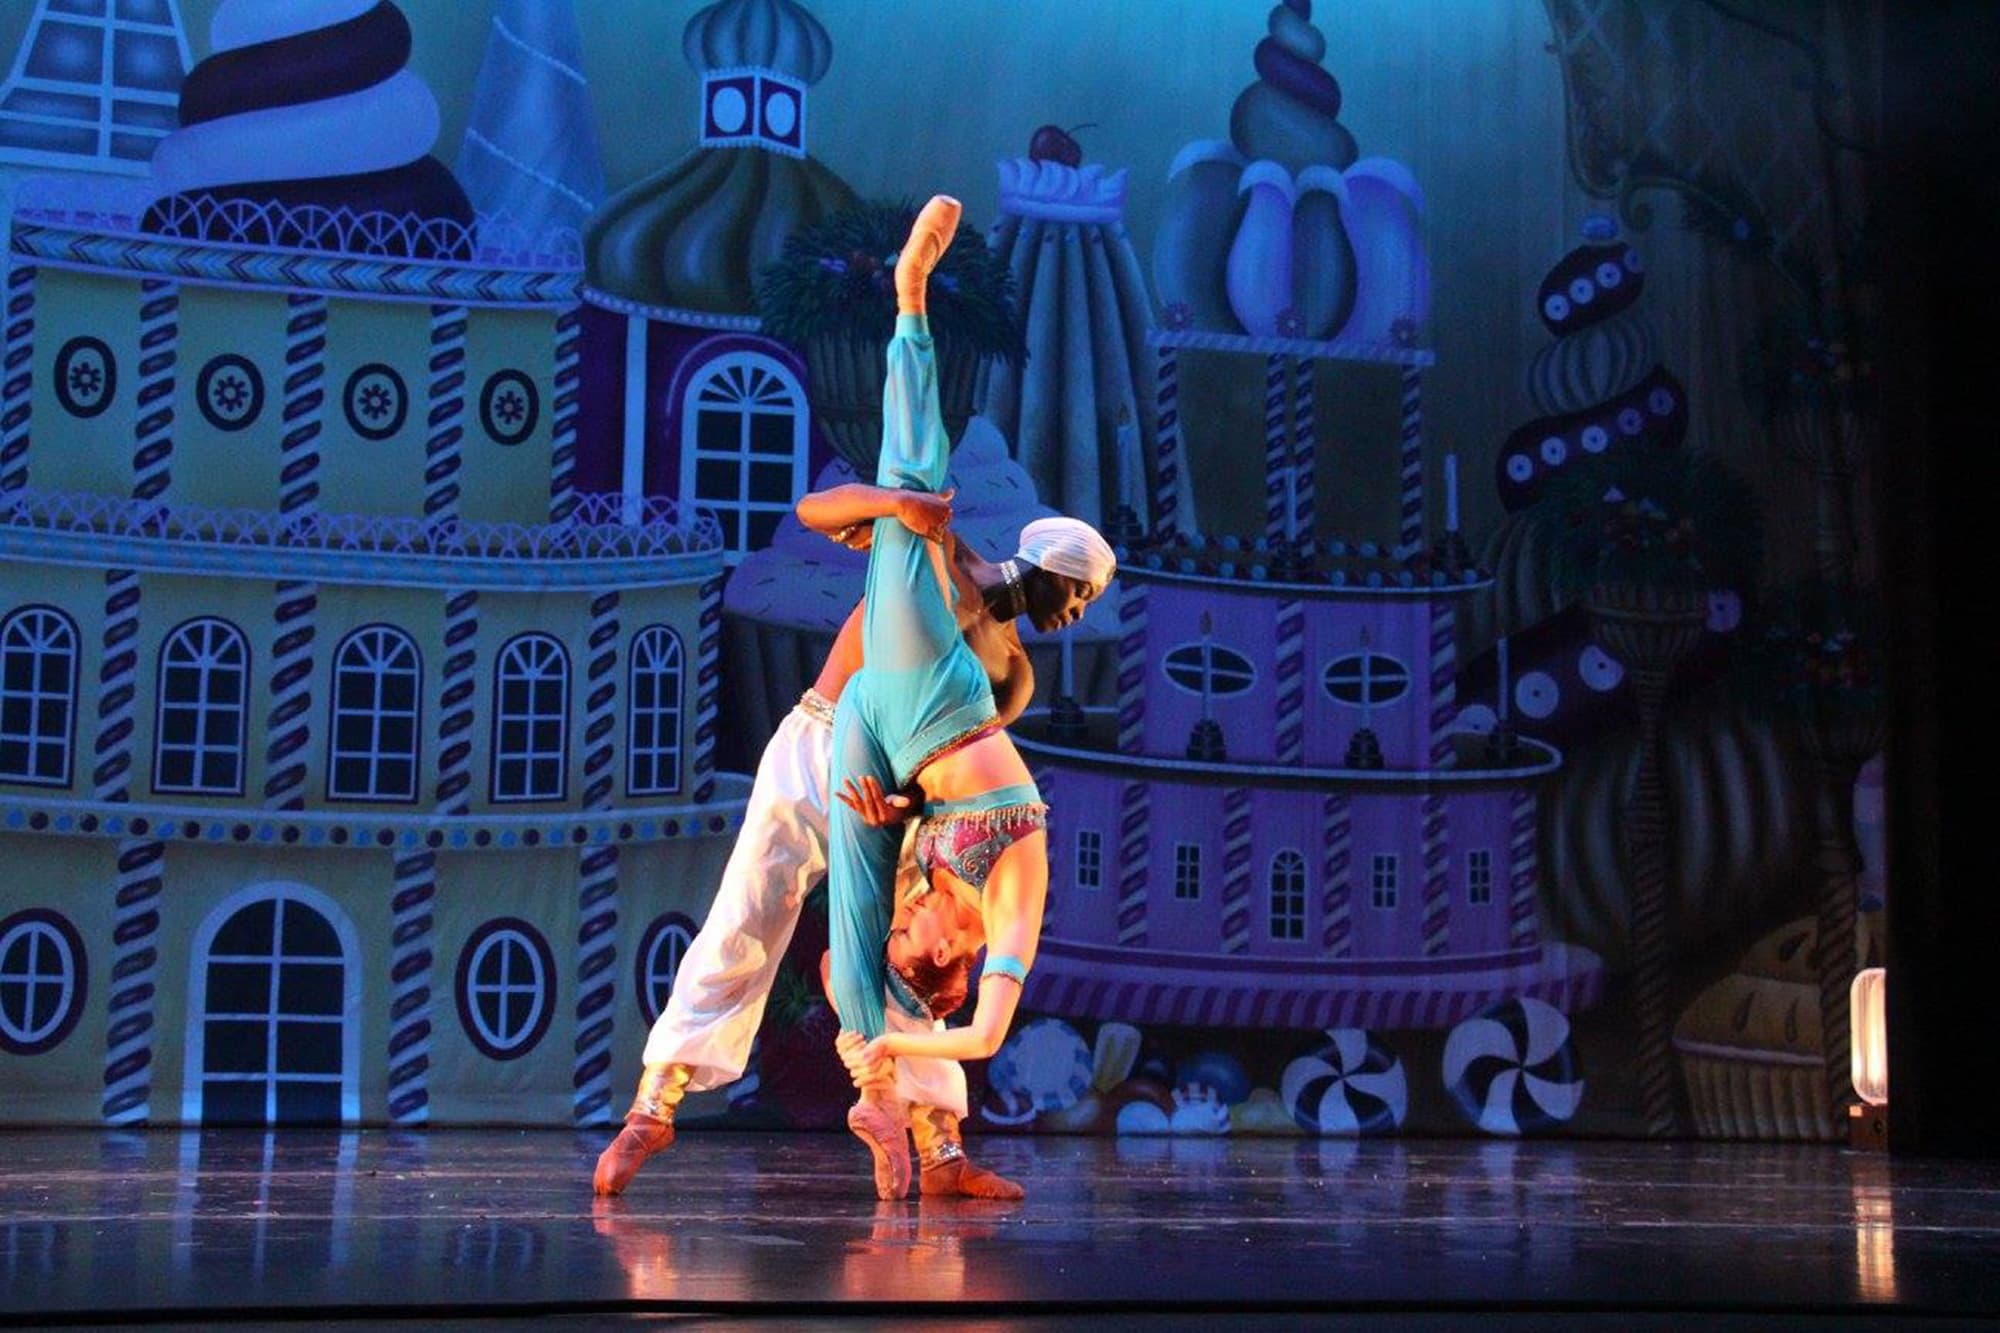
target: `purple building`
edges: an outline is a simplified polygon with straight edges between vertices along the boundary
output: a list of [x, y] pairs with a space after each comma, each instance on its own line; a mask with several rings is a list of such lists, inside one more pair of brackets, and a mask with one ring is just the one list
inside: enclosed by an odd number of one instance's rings
[[[1027, 999], [1034, 1009], [1074, 1018], [1188, 1026], [1434, 1028], [1453, 1025], [1503, 1000], [1530, 996], [1568, 1012], [1595, 1002], [1602, 980], [1597, 956], [1544, 938], [1538, 910], [1537, 805], [1541, 783], [1561, 765], [1558, 750], [1503, 725], [1470, 731], [1459, 717], [1456, 636], [1460, 607], [1491, 590], [1491, 576], [1469, 559], [1452, 515], [1440, 541], [1424, 540], [1419, 370], [1430, 354], [1413, 348], [1302, 345], [1165, 332], [1155, 336], [1165, 359], [1182, 346], [1265, 353], [1273, 384], [1293, 386], [1268, 419], [1271, 520], [1262, 539], [1208, 538], [1165, 533], [1129, 543], [1121, 558], [1119, 708], [1088, 714], [1067, 701], [1021, 730], [1021, 744], [1052, 806], [1050, 912]], [[1315, 355], [1404, 367], [1403, 538], [1392, 551], [1313, 536], [1310, 398], [1294, 358]]]

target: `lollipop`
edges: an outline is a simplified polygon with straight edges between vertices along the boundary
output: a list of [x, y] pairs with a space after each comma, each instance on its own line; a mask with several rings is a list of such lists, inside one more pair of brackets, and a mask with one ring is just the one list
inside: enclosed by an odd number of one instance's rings
[[1578, 1076], [1568, 1020], [1562, 1013], [1541, 1000], [1526, 997], [1502, 1002], [1459, 1024], [1448, 1037], [1443, 1060], [1443, 1079], [1467, 1119], [1489, 1134], [1514, 1135], [1544, 1131], [1573, 1117], [1583, 1096], [1584, 1081]]
[[1400, 1061], [1393, 1052], [1361, 1028], [1330, 1029], [1326, 1046], [1289, 1063], [1281, 1078], [1280, 1096], [1296, 1123], [1309, 1133], [1336, 1135], [1374, 1134], [1392, 1131], [1401, 1125], [1407, 1112], [1407, 1082]]

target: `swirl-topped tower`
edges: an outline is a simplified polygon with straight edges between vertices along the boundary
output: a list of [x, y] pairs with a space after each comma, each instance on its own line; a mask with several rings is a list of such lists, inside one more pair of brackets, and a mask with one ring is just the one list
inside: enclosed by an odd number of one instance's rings
[[1555, 340], [1536, 355], [1527, 372], [1526, 388], [1541, 416], [1522, 425], [1504, 443], [1496, 467], [1500, 497], [1511, 512], [1528, 506], [1551, 477], [1583, 458], [1637, 445], [1672, 447], [1682, 442], [1688, 422], [1684, 389], [1658, 359], [1658, 333], [1639, 304], [1646, 278], [1639, 252], [1618, 237], [1614, 220], [1594, 214], [1582, 226], [1582, 242], [1551, 267], [1537, 293], [1537, 312]]
[[1323, 66], [1327, 40], [1311, 22], [1310, 0], [1284, 0], [1272, 8], [1252, 58], [1258, 78], [1238, 95], [1230, 114], [1229, 139], [1190, 141], [1170, 167], [1166, 210], [1154, 256], [1154, 276], [1168, 329], [1319, 342], [1335, 340], [1405, 348], [1417, 346], [1429, 313], [1429, 275], [1420, 235], [1422, 198], [1408, 169], [1387, 158], [1360, 158], [1355, 138], [1339, 118], [1343, 96], [1337, 78]]
[[1256, 47], [1252, 56], [1259, 78], [1239, 95], [1231, 111], [1230, 137], [1237, 148], [1252, 160], [1272, 160], [1295, 172], [1316, 164], [1343, 169], [1353, 164], [1358, 154], [1354, 137], [1338, 120], [1343, 98], [1338, 80], [1320, 64], [1326, 52], [1325, 38], [1311, 22], [1311, 0], [1283, 0], [1267, 17], [1268, 34]]
[[211, 23], [211, 55], [189, 74], [179, 100], [180, 129], [162, 142], [152, 161], [160, 198], [146, 214], [146, 229], [187, 238], [429, 258], [470, 258], [472, 207], [450, 169], [429, 154], [440, 131], [440, 111], [427, 85], [407, 67], [413, 40], [408, 20], [392, 0], [224, 0]]

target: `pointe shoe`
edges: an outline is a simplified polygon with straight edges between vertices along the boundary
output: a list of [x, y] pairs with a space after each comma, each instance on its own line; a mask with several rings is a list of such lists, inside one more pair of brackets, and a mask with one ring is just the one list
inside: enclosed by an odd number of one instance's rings
[[925, 313], [927, 281], [955, 236], [963, 209], [959, 201], [948, 196], [932, 196], [919, 213], [899, 254], [894, 275], [899, 311], [906, 314]]
[[600, 1155], [593, 1175], [593, 1191], [598, 1196], [614, 1196], [622, 1193], [647, 1159], [672, 1144], [675, 1134], [672, 1123], [632, 1112], [614, 1140]]
[[950, 1197], [1013, 1201], [1025, 1198], [1025, 1189], [1019, 1184], [973, 1164], [967, 1159], [961, 1157], [931, 1166], [924, 1167], [920, 1173], [919, 1194], [924, 1197]]
[[912, 1172], [906, 1122], [887, 1105], [880, 1102], [862, 1101], [849, 1108], [847, 1125], [869, 1150], [873, 1161], [873, 1174], [878, 1200], [897, 1201], [907, 1198]]

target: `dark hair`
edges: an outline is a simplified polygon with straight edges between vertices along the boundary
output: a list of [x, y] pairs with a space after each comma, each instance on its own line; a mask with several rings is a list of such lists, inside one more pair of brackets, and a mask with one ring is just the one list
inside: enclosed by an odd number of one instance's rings
[[958, 956], [940, 966], [929, 952], [921, 952], [901, 964], [891, 962], [890, 966], [937, 1020], [946, 1018], [961, 1009], [969, 997], [970, 957]]

